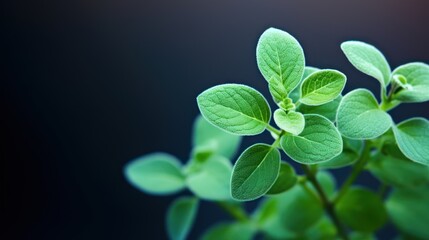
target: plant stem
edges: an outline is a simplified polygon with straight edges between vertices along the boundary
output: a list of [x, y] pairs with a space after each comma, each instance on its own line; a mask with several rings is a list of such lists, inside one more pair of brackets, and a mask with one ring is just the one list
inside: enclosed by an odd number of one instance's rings
[[364, 168], [369, 159], [370, 152], [372, 145], [369, 141], [365, 141], [364, 144], [364, 149], [360, 157], [354, 166], [351, 173], [342, 186], [339, 191], [333, 202], [335, 204], [341, 199], [348, 190], [349, 188], [353, 183]]
[[335, 212], [334, 205], [332, 202], [330, 202], [323, 189], [309, 167], [305, 165], [300, 165], [302, 166], [304, 171], [307, 176], [307, 178], [312, 184], [315, 188], [320, 198], [325, 209], [325, 210], [330, 217], [335, 226], [336, 226], [338, 233], [342, 239], [347, 240], [349, 239], [347, 234], [341, 223], [338, 218]]
[[268, 124], [266, 127], [268, 131], [269, 131], [275, 134], [279, 137], [281, 133], [281, 131], [272, 126]]
[[240, 204], [228, 202], [226, 201], [221, 201], [217, 202], [218, 206], [224, 210], [226, 212], [232, 217], [238, 221], [241, 222], [245, 222], [249, 221], [249, 218], [246, 212], [242, 207]]

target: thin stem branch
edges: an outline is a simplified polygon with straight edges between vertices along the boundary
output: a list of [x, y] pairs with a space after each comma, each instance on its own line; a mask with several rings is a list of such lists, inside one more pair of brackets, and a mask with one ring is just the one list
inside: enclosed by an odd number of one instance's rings
[[338, 218], [335, 212], [334, 205], [332, 202], [330, 202], [326, 194], [316, 178], [309, 167], [305, 165], [300, 165], [302, 166], [304, 171], [307, 176], [307, 178], [312, 184], [315, 188], [318, 194], [327, 213], [336, 227], [339, 235], [342, 239], [347, 240], [349, 239], [347, 234], [341, 223]]
[[281, 131], [272, 126], [268, 124], [266, 128], [267, 128], [267, 130], [275, 134], [279, 137], [281, 135]]
[[242, 207], [240, 204], [223, 201], [219, 201], [218, 203], [217, 201], [218, 206], [224, 210], [226, 212], [232, 217], [238, 221], [241, 222], [245, 222], [249, 221], [249, 218], [246, 212]]
[[365, 140], [364, 145], [364, 149], [362, 152], [360, 157], [354, 166], [351, 173], [342, 186], [339, 191], [333, 202], [335, 204], [343, 197], [348, 190], [350, 186], [351, 186], [362, 171], [364, 168], [369, 159], [370, 151], [372, 146], [370, 142]]

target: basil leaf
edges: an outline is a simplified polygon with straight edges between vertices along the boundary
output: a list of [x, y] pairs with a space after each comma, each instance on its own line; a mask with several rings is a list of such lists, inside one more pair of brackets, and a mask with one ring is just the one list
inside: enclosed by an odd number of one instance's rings
[[211, 88], [200, 94], [197, 98], [198, 106], [204, 118], [214, 125], [230, 133], [240, 135], [256, 135], [264, 131], [271, 118], [271, 111], [269, 106], [264, 97], [259, 92], [252, 88], [244, 85], [236, 84], [223, 84]]
[[359, 231], [368, 232], [372, 232], [380, 228], [386, 223], [387, 219], [387, 213], [382, 200], [378, 195], [370, 191], [370, 190], [358, 187], [353, 188], [349, 189], [336, 205], [336, 211], [338, 215], [339, 219], [353, 229]]
[[305, 124], [305, 120], [303, 115], [299, 112], [289, 111], [287, 114], [284, 110], [280, 109], [277, 109], [274, 113], [274, 120], [275, 122], [281, 129], [294, 135], [298, 135], [299, 134], [303, 131]]
[[331, 121], [334, 122], [336, 118], [337, 112], [338, 107], [341, 101], [342, 97], [343, 96], [339, 95], [334, 100], [324, 104], [317, 106], [311, 106], [303, 104], [299, 105], [298, 109], [296, 110], [304, 114], [318, 114], [323, 116], [327, 118]]
[[167, 217], [166, 226], [169, 238], [173, 240], [185, 240], [194, 222], [197, 213], [198, 207], [198, 199], [191, 197], [183, 197], [174, 201], [169, 208], [167, 212]]
[[375, 78], [381, 83], [382, 87], [386, 87], [389, 83], [390, 79], [390, 67], [387, 61], [382, 53], [378, 49], [373, 46], [363, 42], [357, 41], [348, 41], [341, 44], [341, 48], [347, 58], [354, 67], [360, 71], [366, 74]]
[[257, 59], [257, 64], [262, 74], [267, 81], [273, 79], [280, 82], [283, 86], [287, 93], [290, 93], [299, 83], [303, 74], [305, 63], [303, 50], [297, 40], [292, 36], [286, 32], [273, 28], [268, 28], [261, 36], [258, 42], [256, 51]]
[[399, 75], [405, 78], [406, 82], [405, 87], [398, 91], [393, 95], [393, 100], [398, 100], [402, 102], [424, 102], [429, 100], [429, 65], [419, 62], [413, 62], [415, 63], [410, 63], [400, 66], [393, 71], [392, 75], [395, 76]]
[[153, 154], [146, 155], [136, 159], [127, 164], [124, 169], [124, 173], [130, 184], [142, 191], [152, 194], [161, 195], [171, 194], [180, 191], [185, 187], [185, 178], [181, 171], [181, 164], [175, 157], [165, 153], [151, 153]]
[[208, 200], [231, 200], [230, 189], [230, 182], [232, 170], [232, 166], [229, 160], [222, 156], [215, 156], [217, 155], [211, 157], [202, 163], [196, 163], [195, 162], [196, 166], [191, 166], [192, 170], [190, 170], [188, 175], [186, 179], [186, 182], [189, 188], [194, 194], [200, 198]]
[[339, 96], [345, 85], [346, 81], [346, 76], [342, 73], [336, 70], [325, 69], [327, 70], [321, 70], [314, 73], [309, 76], [302, 82], [301, 87], [301, 92], [299, 101], [307, 105], [321, 105], [329, 102], [333, 100], [338, 96]]
[[310, 114], [304, 115], [305, 121], [305, 129], [297, 136], [287, 134], [282, 137], [281, 142], [281, 147], [288, 156], [295, 161], [305, 164], [315, 164], [330, 160], [341, 153], [342, 149], [342, 139], [340, 134], [333, 124], [326, 118], [319, 115]]
[[423, 118], [414, 118], [403, 121], [399, 124], [393, 128], [394, 135], [398, 145], [403, 154], [415, 162], [429, 166], [429, 121]]
[[208, 151], [212, 153], [219, 154], [226, 157], [226, 158], [231, 159], [235, 154], [241, 142], [241, 136], [233, 135], [219, 129], [211, 124], [201, 116], [198, 116], [194, 122], [193, 131], [193, 137], [192, 141], [194, 148], [194, 154], [197, 154], [199, 152], [204, 152]]
[[391, 127], [392, 123], [391, 116], [379, 108], [377, 101], [374, 96], [369, 90], [363, 89], [357, 89], [350, 92], [344, 96], [338, 108], [337, 119], [337, 126], [342, 135], [348, 138], [355, 139], [373, 139], [383, 134]]
[[296, 183], [297, 181], [297, 177], [294, 168], [286, 162], [282, 162], [280, 166], [280, 169], [279, 174], [275, 182], [267, 193], [268, 194], [278, 194], [286, 191], [293, 187]]
[[233, 198], [237, 200], [244, 201], [252, 200], [260, 197], [266, 193], [272, 186], [276, 180], [279, 173], [280, 165], [280, 154], [277, 149], [265, 144], [255, 144], [244, 151], [238, 159], [234, 166], [231, 181], [231, 193]]

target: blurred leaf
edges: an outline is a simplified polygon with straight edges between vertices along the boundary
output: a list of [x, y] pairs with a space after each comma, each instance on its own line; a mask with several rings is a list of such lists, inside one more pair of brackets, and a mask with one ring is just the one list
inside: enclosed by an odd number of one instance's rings
[[168, 235], [170, 239], [175, 240], [184, 240], [187, 236], [192, 227], [197, 213], [198, 207], [198, 199], [191, 197], [183, 197], [174, 201], [169, 208], [167, 214], [167, 219], [166, 224]]
[[272, 186], [276, 180], [279, 173], [280, 165], [280, 154], [277, 149], [265, 144], [255, 144], [244, 151], [240, 156], [235, 164], [231, 180], [231, 194], [234, 199], [244, 201], [252, 200], [260, 197], [266, 193]]
[[387, 215], [382, 199], [376, 194], [372, 192], [367, 189], [355, 187], [349, 189], [336, 205], [336, 211], [340, 220], [356, 231], [368, 232], [372, 232], [382, 227], [386, 223], [387, 219]]
[[332, 197], [335, 193], [336, 189], [336, 181], [333, 175], [328, 171], [318, 171], [316, 177], [318, 181], [321, 185], [328, 197]]
[[274, 184], [267, 193], [268, 194], [278, 194], [288, 190], [289, 189], [295, 185], [297, 181], [297, 176], [296, 176], [294, 168], [286, 162], [282, 162], [280, 166], [280, 169], [279, 174]]
[[308, 230], [305, 234], [305, 239], [312, 240], [317, 240], [315, 239], [322, 240], [335, 239], [336, 235], [337, 237], [337, 232], [336, 228], [329, 219], [325, 216], [325, 217], [321, 218], [315, 225], [308, 229]]
[[124, 174], [131, 185], [143, 191], [151, 194], [162, 195], [171, 194], [182, 190], [185, 186], [185, 178], [181, 171], [181, 164], [175, 157], [165, 153], [154, 153], [137, 158], [124, 166]]
[[244, 240], [251, 240], [256, 231], [250, 223], [245, 223], [238, 222], [234, 223], [221, 223], [216, 225], [205, 232], [201, 240], [239, 240], [237, 239]]
[[401, 90], [397, 91], [393, 96], [393, 100], [398, 100], [404, 102], [424, 102], [429, 100], [429, 65], [419, 62], [413, 62], [415, 63], [410, 63], [400, 66], [393, 71], [393, 76], [402, 76], [406, 81], [406, 83]]

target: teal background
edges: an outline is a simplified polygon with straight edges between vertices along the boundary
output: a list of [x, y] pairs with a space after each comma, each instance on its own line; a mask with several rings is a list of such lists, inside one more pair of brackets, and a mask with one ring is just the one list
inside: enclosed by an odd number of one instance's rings
[[[345, 92], [358, 87], [365, 87], [378, 92], [378, 82], [360, 73], [349, 64], [339, 48], [340, 43], [347, 40], [362, 40], [375, 45], [385, 54], [392, 68], [411, 61], [429, 62], [428, 2], [423, 0], [395, 1], [382, 0], [378, 1], [299, 1], [293, 0], [271, 1], [178, 1], [154, 0], [88, 1], [2, 1], [1, 68], [1, 90], [2, 185], [2, 218], [7, 222], [1, 233], [3, 239], [165, 239], [164, 212], [174, 197], [160, 197], [145, 195], [128, 184], [123, 177], [122, 168], [130, 159], [155, 151], [167, 151], [185, 161], [189, 155], [192, 122], [198, 111], [195, 99], [198, 94], [209, 87], [223, 83], [242, 83], [256, 88], [268, 97], [268, 88], [256, 65], [255, 49], [258, 38], [267, 27], [276, 27], [287, 31], [298, 39], [305, 51], [307, 65], [337, 69], [349, 76]], [[217, 219], [227, 219], [215, 206], [204, 202], [191, 235], [193, 240]], [[412, 116], [422, 116], [429, 118], [429, 103], [402, 105], [391, 113], [397, 122]], [[271, 142], [268, 134], [244, 139], [242, 150], [257, 141]], [[383, 238], [390, 238], [396, 234], [390, 226], [380, 233]], [[368, 175], [364, 175], [359, 182], [374, 185], [374, 180]], [[340, 180], [349, 172], [345, 169], [337, 172]]]

